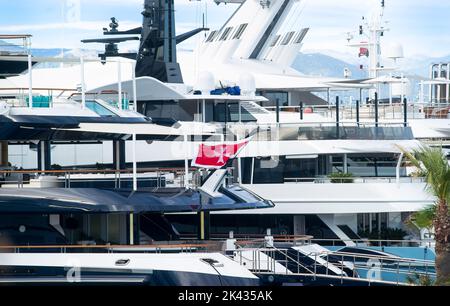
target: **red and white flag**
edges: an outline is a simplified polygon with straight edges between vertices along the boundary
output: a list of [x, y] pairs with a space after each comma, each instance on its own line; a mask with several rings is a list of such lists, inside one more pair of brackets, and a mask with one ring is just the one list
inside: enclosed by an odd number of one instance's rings
[[200, 144], [198, 150], [197, 155], [192, 161], [191, 167], [194, 167], [212, 169], [219, 169], [226, 165], [229, 160], [235, 158], [239, 153], [249, 142], [250, 138], [245, 139], [237, 142], [229, 143], [225, 143], [212, 145]]

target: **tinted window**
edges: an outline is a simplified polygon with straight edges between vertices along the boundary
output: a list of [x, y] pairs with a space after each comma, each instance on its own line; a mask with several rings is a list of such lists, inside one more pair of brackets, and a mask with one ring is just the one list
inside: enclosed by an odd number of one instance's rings
[[[214, 121], [219, 122], [239, 122], [239, 103], [220, 103], [214, 106]], [[252, 121], [257, 121], [246, 109], [241, 106], [241, 121], [245, 122]]]
[[229, 27], [225, 29], [221, 37], [220, 38], [221, 41], [226, 40], [228, 37], [232, 29], [232, 27]]
[[94, 101], [86, 101], [86, 107], [91, 110], [98, 114], [99, 116], [104, 117], [116, 117], [117, 115], [102, 105]]
[[248, 24], [241, 24], [233, 37], [233, 39], [240, 39], [242, 35], [247, 27]]
[[286, 45], [290, 42], [292, 38], [295, 33], [296, 32], [288, 32], [285, 36], [281, 44], [282, 45]]

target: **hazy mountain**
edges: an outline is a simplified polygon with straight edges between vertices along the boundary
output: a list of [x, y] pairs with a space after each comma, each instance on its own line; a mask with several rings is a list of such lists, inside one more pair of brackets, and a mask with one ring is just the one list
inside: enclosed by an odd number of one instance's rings
[[358, 65], [349, 63], [337, 58], [327, 55], [320, 53], [300, 53], [295, 60], [292, 66], [295, 69], [307, 75], [319, 76], [326, 77], [337, 77], [342, 78], [344, 75], [344, 69], [346, 68], [350, 69], [353, 78], [364, 78], [366, 74], [365, 72], [360, 70]]
[[[306, 50], [302, 53], [299, 53], [292, 66], [294, 68], [306, 75], [336, 77], [343, 77], [345, 68], [349, 68], [352, 73], [352, 78], [363, 78], [367, 77], [367, 71], [360, 69], [359, 65], [362, 61], [358, 57], [351, 53], [345, 53], [332, 50]], [[450, 54], [448, 56], [437, 58], [423, 56], [412, 58], [401, 59], [398, 64], [402, 71], [408, 76], [415, 76], [415, 78], [424, 78], [428, 77], [430, 63], [450, 62]], [[32, 50], [33, 55], [37, 57], [54, 57], [61, 56], [64, 52], [64, 57], [73, 58], [79, 57], [81, 53], [87, 58], [97, 58], [99, 51], [86, 49], [52, 49], [38, 48]], [[4, 42], [0, 41], [2, 51], [18, 52], [22, 49], [13, 45], [8, 45]], [[50, 67], [56, 63], [41, 64], [40, 67]]]
[[404, 67], [405, 71], [409, 72], [411, 74], [418, 75], [424, 77], [429, 77], [429, 72], [430, 64], [433, 63], [450, 63], [450, 55], [447, 56], [434, 58], [429, 57], [425, 57], [410, 59], [403, 59], [404, 63], [402, 66]]
[[[97, 59], [99, 52], [95, 50], [81, 49], [60, 49], [54, 48], [50, 49], [40, 48], [34, 48], [31, 50], [34, 57], [43, 58], [61, 57], [68, 58], [79, 58], [82, 53], [85, 59]], [[50, 68], [57, 67], [61, 64], [53, 62], [46, 63], [40, 63], [34, 67], [38, 69], [41, 68]], [[17, 47], [12, 45], [10, 46], [6, 46], [6, 48], [1, 48], [1, 50], [11, 52], [24, 52], [22, 48]]]
[[[314, 50], [309, 50], [298, 55], [292, 66], [294, 68], [307, 75], [338, 77], [343, 77], [344, 69], [347, 68], [351, 70], [353, 78], [363, 78], [367, 76], [367, 72], [359, 69], [359, 62], [358, 57], [351, 54], [342, 53], [335, 51], [324, 50], [319, 52]], [[397, 65], [399, 66], [400, 71], [404, 72], [406, 76], [418, 78], [427, 78], [429, 73], [429, 68], [431, 63], [450, 63], [450, 55], [436, 58], [423, 56], [419, 57], [400, 59]], [[388, 59], [385, 63], [389, 63]], [[392, 64], [386, 64], [387, 66]]]

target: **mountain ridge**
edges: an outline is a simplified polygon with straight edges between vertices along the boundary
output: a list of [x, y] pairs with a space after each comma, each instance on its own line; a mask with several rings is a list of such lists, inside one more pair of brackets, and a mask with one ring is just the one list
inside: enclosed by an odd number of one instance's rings
[[[344, 76], [344, 69], [347, 68], [351, 71], [353, 79], [363, 78], [367, 77], [367, 70], [360, 70], [360, 64], [367, 68], [367, 60], [354, 56], [350, 53], [344, 53], [332, 50], [322, 50], [306, 49], [298, 55], [291, 66], [303, 74], [313, 76], [332, 77], [336, 77], [340, 78]], [[406, 75], [410, 75], [417, 78], [428, 78], [429, 69], [430, 63], [450, 63], [450, 53], [449, 55], [440, 57], [416, 57], [400, 59], [398, 63], [400, 70]], [[63, 53], [65, 57], [78, 57], [81, 53], [90, 58], [97, 57], [99, 51], [86, 49], [81, 50], [79, 49], [53, 48], [34, 48], [31, 53], [38, 57], [60, 57]], [[12, 45], [1, 48], [5, 51], [17, 51], [22, 48]], [[46, 67], [49, 65], [41, 65], [41, 67]]]

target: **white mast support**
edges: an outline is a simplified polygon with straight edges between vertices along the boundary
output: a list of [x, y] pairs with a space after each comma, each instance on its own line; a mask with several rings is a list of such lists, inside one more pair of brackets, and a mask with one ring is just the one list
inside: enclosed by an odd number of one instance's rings
[[138, 187], [137, 180], [137, 169], [136, 150], [136, 142], [137, 138], [136, 134], [133, 134], [132, 139], [132, 154], [133, 172], [133, 191], [137, 191]]
[[118, 66], [118, 107], [121, 111], [123, 109], [122, 104], [122, 81], [121, 62], [119, 58], [117, 62]]
[[[438, 84], [437, 87], [437, 103], [440, 104], [441, 102], [441, 96], [442, 92], [441, 91], [441, 86], [442, 88], [441, 84]], [[438, 71], [437, 78], [439, 78], [439, 80], [442, 76], [442, 64], [439, 64], [438, 67]]]
[[[240, 185], [242, 182], [242, 163], [241, 158], [239, 155], [237, 159], [238, 165], [238, 179]], [[239, 142], [242, 138], [240, 134], [238, 132], [237, 137], [237, 141]]]
[[346, 175], [348, 172], [348, 161], [347, 154], [343, 154], [343, 170]]
[[[50, 170], [45, 168], [46, 164], [46, 155], [47, 151], [45, 150], [46, 146], [45, 141], [40, 141], [38, 145], [40, 146], [41, 157], [40, 161], [41, 163], [41, 167], [40, 169], [41, 171]], [[45, 175], [45, 173], [42, 174]]]
[[238, 104], [238, 111], [239, 123], [243, 122], [242, 121], [242, 115], [241, 106], [241, 102], [239, 99]]
[[[429, 101], [431, 105], [432, 102], [433, 87], [430, 82], [429, 87]], [[429, 76], [431, 81], [433, 78], [433, 71], [434, 65], [431, 65], [430, 68], [430, 74]]]
[[423, 103], [424, 103], [424, 84], [422, 80], [420, 83], [420, 93], [419, 97], [420, 101], [418, 102]]
[[203, 99], [202, 104], [202, 122], [205, 123], [206, 123], [206, 103], [205, 99]]
[[129, 239], [130, 245], [134, 245], [134, 213], [130, 213], [129, 216]]
[[401, 99], [400, 104], [402, 104], [404, 100], [405, 96], [405, 91], [404, 93], [405, 89], [404, 82], [405, 82], [404, 75], [402, 72], [401, 77]]
[[437, 91], [436, 95], [437, 95], [436, 99], [436, 103], [439, 104], [441, 99], [440, 100], [441, 92], [441, 86], [440, 84], [436, 85], [437, 89]]
[[254, 180], [254, 173], [255, 161], [255, 157], [252, 157], [252, 161], [251, 172], [251, 180], [250, 184], [253, 184]]
[[188, 138], [187, 134], [184, 134], [184, 142], [185, 160], [185, 166], [184, 181], [184, 185], [185, 189], [189, 189], [189, 169], [188, 150]]
[[33, 108], [33, 91], [32, 86], [33, 81], [32, 72], [32, 57], [31, 52], [29, 52], [28, 57], [28, 82], [29, 87], [28, 89], [29, 93], [28, 98], [29, 96], [29, 103], [28, 107], [31, 108]]
[[85, 77], [85, 71], [84, 62], [84, 58], [82, 55], [80, 58], [80, 67], [81, 81], [81, 85], [82, 103], [81, 105], [83, 110], [86, 106], [86, 96]]
[[[393, 93], [392, 88], [392, 84], [393, 83], [389, 82], [389, 103], [391, 107], [393, 103], [393, 99], [392, 95]], [[392, 75], [391, 73], [391, 77], [392, 79]]]
[[[447, 104], [450, 103], [450, 83], [447, 83], [446, 88], [446, 102]], [[450, 81], [450, 62], [448, 63], [447, 64], [447, 81]]]
[[404, 153], [402, 152], [399, 157], [396, 168], [396, 181], [397, 187], [400, 187], [400, 169], [404, 155]]
[[136, 113], [137, 111], [137, 92], [136, 75], [136, 71], [135, 73], [136, 67], [136, 63], [137, 62], [133, 61], [132, 66], [132, 71], [133, 89], [133, 109]]
[[330, 110], [330, 88], [327, 88], [327, 99], [328, 107]]
[[[359, 47], [363, 46], [367, 46], [369, 53], [368, 59], [369, 63], [368, 66], [369, 78], [374, 79], [378, 77], [379, 75], [381, 59], [381, 35], [385, 32], [390, 30], [383, 26], [384, 12], [384, 6], [382, 6], [379, 15], [374, 14], [370, 19], [363, 18], [365, 31], [362, 33], [369, 41], [363, 45], [361, 44], [356, 45]], [[369, 90], [369, 96], [373, 98], [375, 93], [376, 92], [380, 92], [380, 84], [375, 84], [374, 88]]]

